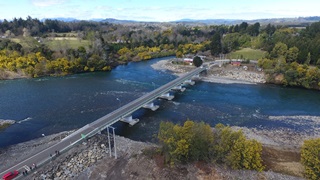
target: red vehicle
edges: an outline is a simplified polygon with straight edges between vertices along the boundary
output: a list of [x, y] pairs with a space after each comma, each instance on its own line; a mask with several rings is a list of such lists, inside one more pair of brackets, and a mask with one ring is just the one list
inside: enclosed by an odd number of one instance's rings
[[2, 180], [10, 180], [16, 177], [17, 175], [18, 177], [19, 172], [15, 170], [14, 172], [9, 172], [5, 174], [2, 178], [4, 179]]

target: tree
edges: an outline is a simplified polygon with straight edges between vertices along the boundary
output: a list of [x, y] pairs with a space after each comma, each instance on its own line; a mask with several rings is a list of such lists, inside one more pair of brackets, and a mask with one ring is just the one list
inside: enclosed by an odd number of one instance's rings
[[219, 33], [216, 33], [212, 36], [210, 46], [211, 50], [211, 54], [215, 56], [219, 55], [222, 51], [221, 37]]
[[248, 27], [248, 23], [246, 22], [242, 22], [239, 27], [239, 29], [241, 33], [245, 33]]
[[298, 48], [294, 46], [294, 47], [289, 48], [289, 49], [286, 54], [286, 59], [288, 63], [290, 63], [296, 61], [298, 57], [299, 51], [299, 49]]
[[313, 180], [317, 180], [320, 179], [320, 138], [316, 139], [305, 140], [303, 145], [301, 149], [301, 161], [305, 168], [305, 176], [309, 179]]
[[224, 162], [229, 165], [234, 169], [250, 169], [260, 171], [262, 171], [264, 167], [263, 168], [261, 156], [262, 152], [262, 144], [254, 140], [247, 140], [244, 135], [242, 131], [232, 131], [230, 127], [219, 124], [215, 125], [215, 141], [213, 146], [214, 152], [213, 156], [217, 162]]
[[225, 35], [223, 39], [222, 38], [223, 53], [228, 53], [239, 48], [240, 44], [239, 43], [239, 38], [242, 36], [238, 33], [232, 33]]
[[237, 33], [235, 32], [239, 32], [239, 25], [238, 24], [234, 26], [233, 31], [233, 32]]
[[258, 36], [259, 34], [260, 27], [260, 23], [256, 22], [258, 23], [253, 24], [255, 25], [250, 25], [247, 29], [249, 35], [254, 36]]
[[200, 67], [201, 66], [203, 62], [201, 58], [199, 56], [195, 56], [193, 59], [193, 63], [196, 67]]
[[310, 51], [307, 56], [306, 61], [305, 60], [304, 64], [309, 65], [310, 65], [311, 57]]
[[275, 26], [270, 24], [268, 24], [265, 29], [264, 29], [266, 33], [267, 33], [269, 37], [273, 35], [276, 30]]
[[274, 47], [270, 54], [271, 56], [271, 57], [275, 58], [282, 57], [286, 57], [286, 54], [288, 49], [287, 45], [281, 42], [278, 42]]
[[231, 149], [229, 154], [227, 156], [227, 163], [234, 169], [249, 169], [261, 171], [263, 170], [262, 160], [261, 157], [262, 149], [262, 145], [255, 140], [246, 140], [243, 134], [241, 134], [235, 142]]
[[177, 125], [172, 124], [174, 123], [168, 122], [161, 122], [159, 131], [158, 136], [159, 141], [162, 145], [162, 149], [167, 161], [172, 163], [177, 162], [185, 162], [197, 160], [210, 160], [210, 152], [212, 149], [212, 145], [214, 137], [211, 129], [209, 125], [202, 122], [200, 123], [196, 123], [187, 119], [183, 126]]

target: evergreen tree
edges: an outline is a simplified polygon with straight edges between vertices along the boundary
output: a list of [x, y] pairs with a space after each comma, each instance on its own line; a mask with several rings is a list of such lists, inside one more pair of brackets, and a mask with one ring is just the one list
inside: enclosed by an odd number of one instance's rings
[[215, 56], [219, 55], [222, 51], [222, 47], [221, 38], [220, 34], [216, 33], [212, 36], [210, 46], [211, 50], [211, 54]]

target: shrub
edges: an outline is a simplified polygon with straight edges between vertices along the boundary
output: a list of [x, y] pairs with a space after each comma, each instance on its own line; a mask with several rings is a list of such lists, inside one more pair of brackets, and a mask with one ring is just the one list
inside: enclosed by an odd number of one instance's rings
[[303, 145], [301, 149], [301, 161], [305, 168], [305, 176], [309, 179], [313, 180], [317, 180], [320, 179], [320, 138], [316, 139], [305, 140]]

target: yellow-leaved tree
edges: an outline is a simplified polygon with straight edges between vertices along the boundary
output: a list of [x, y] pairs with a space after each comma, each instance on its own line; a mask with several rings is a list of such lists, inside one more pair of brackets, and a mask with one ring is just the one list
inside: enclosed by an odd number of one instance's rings
[[305, 140], [303, 145], [301, 149], [301, 161], [305, 168], [305, 175], [308, 179], [315, 180], [319, 180], [320, 178], [320, 138], [315, 139]]
[[229, 127], [218, 123], [213, 130], [209, 125], [202, 122], [199, 123], [188, 120], [182, 126], [174, 124], [170, 122], [161, 122], [158, 134], [158, 139], [162, 146], [162, 151], [165, 156], [166, 162], [172, 164], [176, 162], [186, 162], [203, 160], [208, 162], [213, 161], [226, 164], [235, 169], [247, 169], [261, 171], [263, 170], [262, 160], [261, 156], [262, 152], [262, 144], [254, 140], [247, 140], [242, 132], [243, 131], [234, 131]]

